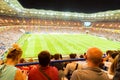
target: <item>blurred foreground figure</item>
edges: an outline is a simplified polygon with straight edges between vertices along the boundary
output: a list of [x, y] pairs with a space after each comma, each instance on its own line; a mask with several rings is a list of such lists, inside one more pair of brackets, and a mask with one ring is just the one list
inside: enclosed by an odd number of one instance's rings
[[27, 73], [23, 72], [14, 66], [18, 63], [18, 62], [22, 55], [22, 51], [20, 47], [16, 44], [14, 44], [12, 48], [10, 48], [7, 55], [7, 59], [5, 63], [1, 65], [0, 66], [0, 80], [27, 80]]
[[89, 48], [87, 51], [86, 55], [86, 59], [88, 67], [81, 70], [77, 70], [73, 72], [71, 79], [72, 80], [109, 80], [109, 79], [108, 75], [99, 68], [99, 65], [102, 61], [102, 54], [103, 54], [101, 50], [97, 48], [93, 47], [94, 48]]
[[113, 80], [120, 80], [120, 53], [119, 53], [117, 62], [117, 66], [115, 72], [115, 74]]
[[58, 76], [58, 72], [57, 68], [50, 66], [49, 67], [50, 59], [50, 53], [47, 51], [43, 51], [38, 54], [39, 65], [33, 67], [30, 71], [28, 76], [28, 80], [59, 80]]

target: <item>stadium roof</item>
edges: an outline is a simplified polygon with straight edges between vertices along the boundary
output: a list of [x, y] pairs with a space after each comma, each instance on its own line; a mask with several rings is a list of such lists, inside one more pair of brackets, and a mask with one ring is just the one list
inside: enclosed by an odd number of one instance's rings
[[[107, 20], [120, 20], [120, 12], [119, 8], [118, 10], [111, 10], [102, 12], [92, 13], [90, 14], [86, 13], [70, 12], [56, 11], [52, 10], [38, 9], [31, 9], [23, 8], [20, 3], [16, 0], [0, 0], [0, 15], [14, 16], [18, 17], [29, 18], [34, 18], [49, 19], [55, 19], [70, 20], [78, 20], [82, 21], [87, 20], [87, 21], [92, 20], [98, 21]], [[26, 0], [22, 0], [24, 1]]]
[[120, 4], [120, 0], [18, 0], [21, 4], [22, 6], [23, 4], [23, 7], [31, 9], [31, 8], [40, 9], [50, 10], [59, 11], [68, 12], [72, 12], [87, 13], [93, 13], [106, 11], [111, 10], [115, 10], [120, 9], [120, 5], [118, 4]]

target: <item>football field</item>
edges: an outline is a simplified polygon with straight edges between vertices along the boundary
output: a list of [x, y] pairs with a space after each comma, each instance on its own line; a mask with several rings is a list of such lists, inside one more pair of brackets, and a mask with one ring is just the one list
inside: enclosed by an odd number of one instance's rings
[[40, 51], [45, 50], [51, 51], [50, 52], [51, 54], [60, 53], [63, 55], [67, 55], [71, 53], [83, 54], [89, 47], [97, 47], [99, 48], [104, 52], [109, 49], [116, 50], [120, 49], [120, 42], [119, 42], [108, 40], [104, 38], [99, 37], [90, 35], [88, 34], [36, 34], [32, 33], [30, 34], [24, 34], [18, 41], [18, 45], [19, 43], [22, 48], [23, 52], [23, 56], [21, 56], [25, 58], [30, 57], [37, 57], [37, 55]]

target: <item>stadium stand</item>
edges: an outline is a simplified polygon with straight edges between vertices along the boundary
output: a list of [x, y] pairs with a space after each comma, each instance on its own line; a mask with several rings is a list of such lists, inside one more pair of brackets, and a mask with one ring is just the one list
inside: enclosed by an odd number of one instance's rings
[[[88, 34], [93, 35], [114, 41], [119, 41], [120, 43], [120, 22], [119, 24], [120, 18], [120, 10], [109, 11], [101, 12], [90, 14], [79, 13], [73, 12], [62, 12], [49, 10], [45, 10], [27, 9], [22, 7], [18, 0], [0, 0], [0, 60], [3, 59], [1, 60], [5, 59], [6, 53], [8, 51], [12, 44], [17, 42], [24, 34], [39, 33], [49, 34], [50, 33], [60, 33], [64, 34], [65, 33], [72, 34], [76, 33], [77, 34]], [[119, 80], [115, 78], [118, 77], [119, 73], [119, 61], [117, 65], [116, 62], [117, 62], [116, 59], [115, 55], [113, 52], [113, 56], [112, 54], [111, 57], [107, 57], [103, 63], [102, 68], [103, 71], [107, 73], [110, 79], [113, 79], [114, 74], [115, 75], [114, 80]], [[53, 64], [59, 64], [63, 63], [65, 65], [69, 62], [73, 63], [76, 62], [83, 66], [81, 67], [86, 67], [87, 65], [85, 59], [86, 55], [84, 55], [84, 58], [81, 58], [69, 59], [65, 57], [63, 57], [63, 60], [55, 60], [53, 59], [50, 63], [51, 66], [53, 66]], [[34, 59], [28, 62], [26, 58], [25, 60], [27, 61], [22, 63], [16, 64], [16, 67], [24, 71], [26, 70], [28, 72], [34, 67], [39, 64], [38, 59], [35, 62]], [[84, 26], [84, 22], [89, 22], [92, 24], [88, 26]], [[67, 80], [64, 75], [67, 75], [65, 74], [67, 73], [63, 74], [61, 80]], [[108, 61], [110, 60], [112, 56], [115, 58], [115, 60], [112, 59], [112, 62]], [[111, 73], [114, 73], [111, 75], [108, 70], [111, 68]], [[4, 62], [0, 62], [0, 64], [4, 65]], [[62, 70], [66, 69], [63, 65]], [[5, 79], [8, 80], [8, 79], [9, 78]], [[75, 79], [76, 78], [72, 79], [75, 80]], [[0, 69], [1, 71], [1, 66]], [[1, 77], [1, 72], [0, 75]]]

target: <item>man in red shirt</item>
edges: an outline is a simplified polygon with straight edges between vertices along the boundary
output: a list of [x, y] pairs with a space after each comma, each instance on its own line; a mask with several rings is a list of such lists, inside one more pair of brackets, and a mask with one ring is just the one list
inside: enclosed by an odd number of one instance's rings
[[35, 66], [29, 71], [28, 80], [59, 80], [58, 77], [58, 72], [57, 68], [49, 66], [50, 60], [50, 53], [47, 51], [43, 51], [38, 54], [39, 65], [37, 66]]

